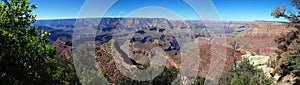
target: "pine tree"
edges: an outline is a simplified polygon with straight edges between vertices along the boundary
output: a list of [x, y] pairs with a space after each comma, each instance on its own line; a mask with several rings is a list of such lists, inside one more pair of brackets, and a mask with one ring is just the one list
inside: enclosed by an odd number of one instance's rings
[[276, 67], [274, 73], [279, 73], [283, 76], [288, 75], [292, 73], [293, 74], [298, 78], [297, 83], [300, 84], [300, 42], [300, 36], [299, 32], [300, 28], [300, 1], [298, 0], [291, 0], [292, 5], [298, 10], [298, 14], [295, 14], [290, 11], [286, 8], [286, 4], [281, 7], [276, 7], [271, 14], [272, 17], [278, 18], [282, 17], [289, 20], [288, 27], [292, 27], [292, 31], [280, 36], [276, 39], [275, 38], [275, 42], [277, 42], [279, 46], [278, 47], [279, 50], [277, 52], [279, 58], [278, 60], [279, 62]]

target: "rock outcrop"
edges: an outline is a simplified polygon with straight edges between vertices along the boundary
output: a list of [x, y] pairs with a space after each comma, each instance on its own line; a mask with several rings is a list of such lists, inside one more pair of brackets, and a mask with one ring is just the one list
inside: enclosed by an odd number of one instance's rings
[[292, 73], [291, 73], [288, 75], [283, 76], [279, 74], [276, 74], [276, 72], [274, 76], [270, 75], [273, 74], [273, 72], [274, 68], [273, 68], [268, 64], [270, 61], [270, 56], [258, 55], [253, 55], [253, 52], [252, 54], [250, 53], [245, 54], [247, 55], [242, 55], [242, 58], [246, 58], [249, 59], [250, 63], [251, 64], [259, 69], [262, 69], [266, 76], [274, 78], [275, 80], [274, 82], [279, 85], [292, 85], [296, 83], [296, 78], [294, 74]]

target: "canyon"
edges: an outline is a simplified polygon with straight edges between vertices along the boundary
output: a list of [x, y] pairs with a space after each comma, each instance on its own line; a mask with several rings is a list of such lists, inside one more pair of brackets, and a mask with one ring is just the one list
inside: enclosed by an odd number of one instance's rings
[[[124, 76], [122, 74], [117, 68], [115, 64], [117, 64], [112, 55], [113, 42], [119, 44], [121, 49], [124, 51], [131, 60], [139, 64], [145, 64], [150, 63], [149, 57], [153, 56], [153, 51], [150, 49], [159, 48], [163, 49], [166, 54], [164, 59], [167, 59], [166, 67], [173, 66], [177, 68], [184, 68], [185, 65], [191, 65], [193, 72], [191, 72], [190, 76], [196, 76], [192, 74], [209, 79], [213, 79], [219, 75], [208, 75], [210, 70], [214, 70], [211, 67], [215, 60], [225, 61], [218, 67], [225, 68], [220, 72], [225, 74], [227, 69], [233, 66], [235, 60], [237, 61], [242, 59], [241, 56], [251, 52], [260, 55], [269, 56], [273, 55], [274, 51], [277, 50], [277, 45], [274, 40], [275, 38], [283, 33], [290, 31], [291, 28], [287, 27], [284, 22], [279, 22], [257, 21], [252, 22], [234, 21], [172, 21], [162, 18], [97, 18], [93, 19], [86, 19], [92, 22], [102, 21], [100, 23], [96, 23], [90, 26], [97, 29], [91, 30], [85, 28], [78, 30], [75, 27], [84, 23], [79, 22], [75, 19], [53, 20], [39, 20], [34, 23], [33, 26], [39, 26], [39, 31], [44, 30], [50, 32], [51, 35], [48, 37], [49, 43], [56, 47], [57, 51], [57, 55], [72, 58], [72, 51], [77, 47], [73, 45], [75, 39], [77, 43], [82, 43], [87, 39], [95, 40], [94, 50], [95, 48], [95, 60], [96, 61], [95, 67], [108, 72], [108, 79], [110, 82], [114, 82]], [[75, 31], [81, 31], [82, 35], [95, 31], [96, 35], [90, 36], [82, 36], [74, 37], [73, 35]]]

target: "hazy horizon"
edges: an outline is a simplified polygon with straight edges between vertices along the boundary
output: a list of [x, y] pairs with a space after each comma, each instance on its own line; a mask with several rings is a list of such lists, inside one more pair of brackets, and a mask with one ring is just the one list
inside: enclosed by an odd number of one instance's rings
[[[96, 18], [61, 18], [47, 19], [35, 19], [39, 21], [46, 20], [67, 20], [72, 19], [70, 20], [75, 19], [96, 19], [111, 18], [119, 18], [124, 19], [129, 18], [127, 19], [134, 18], [145, 18], [145, 19], [150, 17], [94, 17]], [[254, 20], [252, 21], [229, 21], [232, 22], [255, 22], [259, 21], [266, 22], [289, 22], [287, 21], [280, 20], [276, 21], [262, 20]], [[162, 19], [166, 19], [170, 21], [213, 21], [215, 20], [171, 20], [166, 18], [162, 18]], [[225, 22], [229, 20], [227, 20], [220, 20], [219, 22]], [[160, 19], [161, 18], [155, 17], [151, 17], [152, 18], [156, 18]], [[216, 21], [217, 22], [219, 21]]]

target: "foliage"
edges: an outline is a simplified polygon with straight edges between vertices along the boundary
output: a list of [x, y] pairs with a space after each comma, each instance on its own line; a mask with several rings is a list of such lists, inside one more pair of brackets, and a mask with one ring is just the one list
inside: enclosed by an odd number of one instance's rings
[[242, 61], [238, 63], [237, 67], [235, 69], [231, 69], [225, 74], [221, 76], [220, 83], [218, 84], [225, 85], [257, 85], [272, 85], [274, 80], [273, 79], [266, 76], [265, 76], [264, 72], [260, 69], [258, 69], [249, 63], [249, 60], [245, 59], [242, 60]]
[[[289, 9], [286, 8], [286, 4], [281, 7], [276, 7], [272, 13], [271, 14], [273, 17], [278, 18], [282, 17], [289, 20], [290, 21], [288, 24], [290, 27], [297, 28], [292, 31], [291, 31], [284, 35], [278, 37], [275, 41], [276, 42], [280, 45], [278, 47], [279, 51], [277, 53], [282, 59], [280, 60], [284, 60], [276, 65], [280, 66], [280, 69], [275, 68], [277, 69], [274, 70], [281, 70], [277, 72], [284, 76], [287, 75], [289, 75], [291, 73], [295, 74], [298, 79], [298, 84], [300, 80], [300, 57], [300, 41], [299, 35], [300, 25], [300, 19], [299, 21], [300, 15], [300, 1], [298, 0], [291, 0], [292, 5], [298, 10], [298, 13], [296, 14], [292, 13]], [[290, 49], [291, 48], [293, 49]]]
[[63, 84], [67, 84], [72, 85], [80, 84], [79, 80], [77, 76], [74, 64], [72, 59], [68, 59], [64, 56], [61, 56], [58, 60], [57, 58], [59, 66], [58, 69], [61, 75], [58, 76], [58, 80], [64, 81], [63, 82]]
[[204, 83], [206, 79], [201, 77], [197, 77], [196, 80], [195, 80], [193, 85], [204, 85]]
[[93, 43], [89, 42], [85, 42], [87, 43], [82, 43], [75, 47], [77, 48], [73, 51], [74, 53], [73, 60], [74, 58], [74, 65], [76, 65], [76, 70], [78, 74], [77, 75], [79, 78], [81, 83], [85, 85], [103, 85], [108, 84], [108, 82], [106, 78], [103, 76], [107, 76], [108, 72], [99, 70], [95, 67], [96, 61], [94, 56], [95, 50], [93, 47]]
[[142, 69], [146, 69], [150, 67], [150, 63], [144, 63], [146, 64], [138, 65], [137, 64], [137, 68]]
[[255, 56], [256, 54], [253, 52], [251, 52], [251, 56]]
[[122, 85], [126, 84], [131, 85], [171, 85], [174, 80], [176, 79], [177, 75], [179, 72], [179, 70], [177, 68], [173, 67], [168, 67], [170, 68], [165, 68], [163, 72], [164, 73], [162, 73], [152, 80], [150, 81], [141, 81], [133, 80], [127, 77], [122, 78], [124, 79], [118, 80], [116, 84], [118, 85]]
[[298, 53], [299, 51], [300, 53], [300, 44], [297, 44], [297, 46], [295, 46], [293, 50], [296, 51], [297, 51], [297, 53], [297, 54], [291, 54], [287, 56], [285, 62], [284, 61], [284, 65], [281, 66], [282, 70], [283, 70], [282, 74], [288, 75], [289, 74], [292, 72], [294, 74], [295, 74], [298, 79], [299, 82], [300, 80], [300, 57], [299, 53]]
[[69, 74], [68, 69], [70, 68], [65, 68], [61, 66], [54, 56], [55, 56], [55, 47], [48, 45], [47, 36], [48, 38], [49, 33], [44, 31], [38, 34], [37, 32], [37, 27], [33, 27], [29, 26], [35, 21], [36, 16], [32, 14], [32, 10], [36, 8], [36, 5], [29, 3], [29, 0], [4, 0], [0, 2], [0, 85], [21, 84], [64, 84], [63, 82], [72, 80], [70, 75], [74, 75], [74, 73]]

